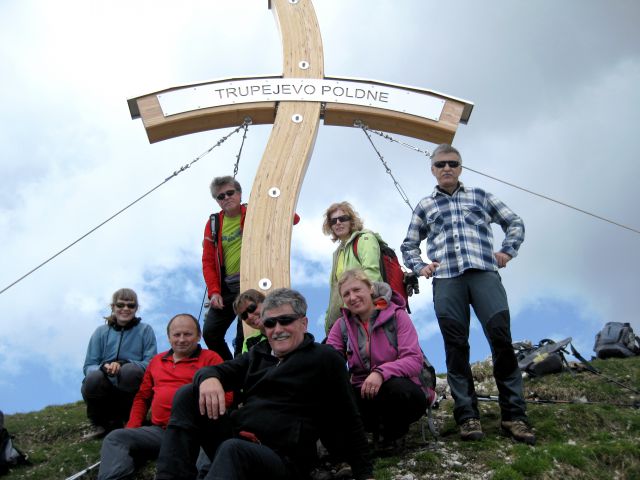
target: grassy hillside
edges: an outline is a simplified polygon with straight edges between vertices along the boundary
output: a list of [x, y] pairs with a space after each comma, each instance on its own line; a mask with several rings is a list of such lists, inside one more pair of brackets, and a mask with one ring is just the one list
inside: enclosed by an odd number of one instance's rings
[[[427, 438], [426, 444], [422, 439], [421, 424], [414, 424], [402, 455], [378, 458], [375, 465], [376, 480], [455, 479], [640, 479], [640, 410], [629, 406], [617, 406], [613, 404], [631, 404], [640, 401], [640, 397], [600, 377], [585, 371], [573, 371], [525, 381], [525, 392], [529, 398], [566, 401], [561, 404], [529, 404], [529, 415], [539, 440], [535, 447], [517, 444], [500, 434], [498, 409], [495, 402], [481, 402], [482, 425], [487, 435], [483, 442], [461, 443], [452, 415], [452, 400], [446, 399], [435, 413], [435, 420], [440, 432], [440, 439]], [[6, 416], [6, 426], [15, 437], [15, 444], [30, 456], [31, 465], [14, 468], [6, 478], [10, 480], [25, 479], [64, 479], [99, 460], [100, 440], [83, 441], [81, 437], [88, 427], [83, 402], [60, 406], [48, 407], [41, 411]], [[640, 357], [592, 362], [605, 375], [616, 379], [636, 389], [640, 389]], [[488, 395], [496, 394], [495, 386], [490, 377], [490, 365], [474, 364], [474, 372], [479, 386], [478, 391]], [[153, 479], [153, 464], [149, 464], [135, 479], [148, 480]], [[96, 479], [95, 471], [81, 478]]]

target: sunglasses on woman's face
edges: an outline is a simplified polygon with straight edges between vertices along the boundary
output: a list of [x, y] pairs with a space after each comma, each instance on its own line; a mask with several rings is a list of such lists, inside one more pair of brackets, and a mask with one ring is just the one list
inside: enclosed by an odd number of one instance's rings
[[258, 306], [254, 303], [250, 303], [246, 308], [240, 315], [241, 320], [247, 320], [248, 316], [256, 311], [257, 307]]
[[129, 303], [130, 302], [124, 303], [126, 302], [117, 302], [118, 303], [115, 303], [116, 308], [117, 308], [121, 309], [126, 307], [130, 309], [135, 309], [137, 306], [137, 304], [133, 302]]
[[343, 215], [341, 216], [335, 217], [330, 219], [330, 225], [336, 225], [338, 222], [343, 223], [347, 222], [351, 220], [351, 217], [348, 215]]
[[269, 317], [263, 320], [263, 327], [271, 329], [276, 326], [276, 322], [282, 326], [286, 326], [292, 323], [303, 316], [294, 314], [288, 315], [283, 315], [275, 317]]

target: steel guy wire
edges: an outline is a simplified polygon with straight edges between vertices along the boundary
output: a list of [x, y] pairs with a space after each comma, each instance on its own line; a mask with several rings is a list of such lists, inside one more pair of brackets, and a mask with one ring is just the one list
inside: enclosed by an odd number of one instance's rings
[[[558, 204], [582, 213], [635, 233], [640, 234], [640, 230], [620, 223], [572, 205], [542, 194], [533, 191], [474, 169], [464, 164], [462, 168], [483, 176], [533, 195]], [[405, 147], [430, 157], [430, 153], [417, 147], [398, 140], [383, 132], [375, 130], [369, 128], [360, 121], [356, 121], [355, 126], [360, 127], [366, 133], [371, 132], [388, 140], [399, 144]]]
[[366, 135], [374, 150], [378, 156], [385, 169], [387, 174], [392, 178], [395, 187], [399, 193], [405, 203], [407, 204], [411, 211], [413, 211], [413, 209], [406, 193], [394, 176], [391, 170], [382, 155], [376, 147], [369, 133], [369, 130], [361, 121], [357, 120], [354, 125], [362, 129], [363, 133]]
[[240, 147], [237, 155], [236, 156], [236, 162], [234, 166], [233, 177], [235, 179], [237, 175], [241, 156], [244, 144], [247, 136], [248, 126], [252, 123], [252, 119], [249, 117], [245, 117], [244, 121], [241, 128], [245, 129], [244, 130], [243, 135]]
[[242, 125], [241, 125], [225, 136], [224, 136], [214, 145], [187, 164], [183, 165], [181, 168], [175, 171], [163, 181], [115, 213], [80, 237], [35, 267], [5, 287], [0, 291], [0, 295], [41, 268], [48, 263], [94, 232], [138, 202], [146, 197], [176, 176], [189, 168], [195, 163], [208, 154], [215, 148], [222, 144], [230, 137], [244, 128], [247, 123], [246, 118]]

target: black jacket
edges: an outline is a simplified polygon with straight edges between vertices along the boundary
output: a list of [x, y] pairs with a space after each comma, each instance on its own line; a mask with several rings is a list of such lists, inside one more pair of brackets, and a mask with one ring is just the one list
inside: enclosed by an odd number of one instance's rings
[[220, 380], [226, 391], [242, 391], [242, 407], [230, 413], [235, 433], [246, 431], [255, 434], [261, 443], [271, 448], [284, 458], [297, 473], [304, 474], [312, 465], [316, 455], [316, 442], [319, 437], [332, 454], [349, 462], [356, 479], [372, 477], [372, 468], [363, 426], [348, 378], [345, 362], [338, 352], [331, 347], [315, 343], [312, 335], [307, 333], [300, 347], [280, 360], [271, 354], [269, 342], [261, 342], [245, 354], [219, 365], [199, 369], [194, 378], [194, 384], [198, 385], [208, 378], [214, 377]]

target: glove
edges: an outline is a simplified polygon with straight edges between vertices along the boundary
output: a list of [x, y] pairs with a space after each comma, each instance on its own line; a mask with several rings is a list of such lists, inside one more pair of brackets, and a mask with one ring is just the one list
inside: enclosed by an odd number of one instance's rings
[[403, 282], [405, 285], [406, 292], [408, 296], [412, 296], [414, 293], [419, 295], [419, 286], [418, 277], [415, 273], [411, 272], [405, 272]]

